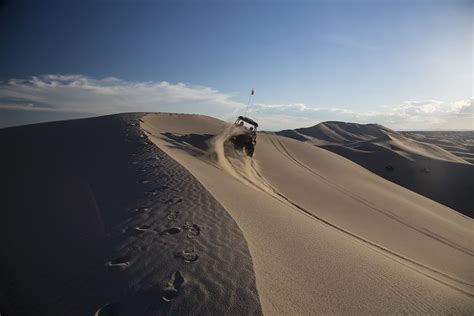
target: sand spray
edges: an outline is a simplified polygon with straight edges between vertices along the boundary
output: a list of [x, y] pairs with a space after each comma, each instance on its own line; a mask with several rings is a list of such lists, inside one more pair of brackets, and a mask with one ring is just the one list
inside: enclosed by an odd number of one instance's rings
[[209, 154], [214, 157], [217, 166], [240, 182], [269, 194], [276, 198], [280, 199], [275, 193], [274, 189], [270, 187], [265, 179], [261, 175], [258, 169], [258, 162], [242, 152], [234, 150], [234, 146], [227, 141], [232, 137], [242, 133], [241, 129], [233, 125], [229, 125], [219, 134], [212, 138], [209, 142]]

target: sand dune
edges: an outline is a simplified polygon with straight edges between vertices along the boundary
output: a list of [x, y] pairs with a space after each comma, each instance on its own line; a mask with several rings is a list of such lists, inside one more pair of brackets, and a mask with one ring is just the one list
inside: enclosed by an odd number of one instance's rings
[[313, 144], [325, 149], [329, 150], [355, 162], [378, 175], [411, 190], [456, 210], [472, 218], [474, 214], [474, 198], [472, 192], [474, 192], [474, 166], [463, 158], [436, 145], [417, 141], [377, 124], [361, 124], [337, 122], [324, 122], [313, 127], [277, 132], [278, 135], [284, 136]]
[[0, 275], [0, 314], [5, 315], [141, 315], [174, 314], [261, 314], [261, 309], [256, 288], [252, 263], [246, 241], [234, 220], [191, 174], [151, 143], [140, 131], [139, 123], [140, 113], [26, 126], [0, 130], [2, 152], [0, 156], [1, 180], [0, 248], [1, 252]]
[[8, 154], [1, 157], [3, 200], [0, 226], [2, 259], [1, 278], [0, 307], [8, 314], [126, 314], [255, 314], [286, 315], [333, 314], [470, 314], [474, 313], [473, 232], [471, 219], [447, 207], [386, 180], [338, 155], [305, 142], [260, 132], [253, 160], [233, 152], [224, 154], [224, 140], [234, 131], [224, 122], [207, 116], [170, 114], [128, 114], [0, 130], [0, 139]]
[[416, 131], [418, 132], [399, 132], [404, 136], [423, 142], [433, 144], [444, 149], [457, 156], [473, 164], [474, 162], [474, 131], [434, 131], [422, 132]]
[[292, 130], [284, 130], [276, 133], [279, 135], [307, 141], [315, 142], [319, 144], [333, 143], [344, 144], [348, 144], [353, 142], [369, 140], [385, 136], [386, 135], [395, 133], [395, 132], [383, 126], [376, 124], [368, 124], [364, 125], [353, 123], [346, 123], [335, 121], [330, 121], [314, 125], [316, 126], [305, 128], [300, 128]]
[[273, 135], [259, 134], [254, 160], [243, 157], [225, 159], [219, 152], [215, 135], [223, 134], [228, 126], [223, 122], [209, 117], [185, 115], [151, 114], [144, 117], [142, 127], [151, 140], [193, 174], [226, 209], [236, 221], [246, 237], [253, 258], [258, 290], [264, 313], [275, 314], [348, 313], [469, 313], [473, 311], [472, 220], [446, 207], [385, 180], [341, 157], [309, 144]]

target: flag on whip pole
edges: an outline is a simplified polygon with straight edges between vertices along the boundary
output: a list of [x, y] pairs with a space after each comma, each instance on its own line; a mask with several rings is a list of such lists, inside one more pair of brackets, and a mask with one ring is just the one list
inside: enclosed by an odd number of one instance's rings
[[249, 97], [248, 103], [246, 108], [245, 115], [246, 117], [248, 109], [249, 108], [252, 96], [255, 95], [255, 91], [252, 87], [251, 93]]

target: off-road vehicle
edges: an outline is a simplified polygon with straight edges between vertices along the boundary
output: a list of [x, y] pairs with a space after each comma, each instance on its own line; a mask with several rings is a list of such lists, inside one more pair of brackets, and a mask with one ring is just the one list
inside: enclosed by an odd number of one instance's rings
[[237, 128], [238, 130], [237, 134], [232, 136], [229, 140], [234, 146], [235, 150], [244, 152], [247, 156], [252, 157], [255, 149], [257, 132], [258, 124], [253, 120], [247, 117], [239, 116], [234, 124], [234, 128]]

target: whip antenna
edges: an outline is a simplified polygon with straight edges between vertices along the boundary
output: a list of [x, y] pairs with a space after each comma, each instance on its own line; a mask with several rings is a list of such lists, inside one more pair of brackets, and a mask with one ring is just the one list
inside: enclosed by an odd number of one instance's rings
[[251, 100], [255, 93], [254, 89], [252, 88], [248, 101], [248, 102], [245, 113], [244, 117], [245, 116], [247, 115], [247, 112], [251, 103]]

